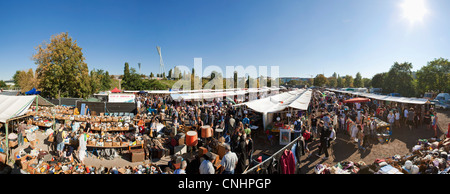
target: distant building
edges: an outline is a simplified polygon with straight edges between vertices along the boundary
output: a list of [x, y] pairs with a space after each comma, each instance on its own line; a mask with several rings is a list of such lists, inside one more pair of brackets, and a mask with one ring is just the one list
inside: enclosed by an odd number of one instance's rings
[[8, 87], [11, 86], [15, 86], [14, 80], [6, 80], [4, 81]]
[[292, 77], [280, 77], [280, 81], [284, 83], [286, 83], [292, 80], [299, 81], [299, 80], [303, 81], [307, 81], [310, 79], [308, 78]]

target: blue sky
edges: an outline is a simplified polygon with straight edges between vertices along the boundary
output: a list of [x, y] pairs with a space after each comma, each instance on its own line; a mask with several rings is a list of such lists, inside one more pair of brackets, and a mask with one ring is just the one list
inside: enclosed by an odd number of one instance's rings
[[141, 74], [159, 73], [159, 57], [156, 50], [157, 45], [161, 47], [166, 70], [176, 65], [185, 65], [193, 68], [194, 57], [203, 57], [203, 67], [211, 65], [222, 67], [224, 72], [227, 65], [234, 66], [279, 66], [279, 76], [290, 76], [309, 77], [323, 72], [328, 77], [334, 72], [343, 75], [353, 75], [360, 71], [362, 76], [371, 78], [374, 74], [388, 71], [394, 62], [412, 62], [415, 71], [437, 57], [450, 58], [450, 11], [450, 0], [425, 0], [428, 13], [424, 16], [423, 21], [412, 24], [402, 17], [401, 0], [219, 0], [169, 0], [121, 1], [117, 0], [63, 1], [40, 0], [36, 1], [8, 1], [0, 0], [0, 80], [11, 79], [16, 70], [24, 70], [37, 67], [30, 58], [35, 52], [35, 47], [55, 34], [66, 32], [82, 47], [89, 69], [104, 69], [113, 74], [122, 74], [125, 61], [137, 69], [139, 61], [142, 65]]

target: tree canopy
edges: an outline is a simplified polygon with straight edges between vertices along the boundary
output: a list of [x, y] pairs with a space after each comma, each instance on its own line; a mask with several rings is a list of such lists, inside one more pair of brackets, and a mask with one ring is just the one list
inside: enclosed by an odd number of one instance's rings
[[83, 56], [82, 49], [66, 32], [51, 36], [50, 43], [43, 43], [36, 48], [37, 53], [33, 55], [33, 59], [37, 65], [38, 86], [42, 91], [42, 95], [48, 97], [57, 97], [60, 92], [61, 97], [76, 97], [87, 98], [91, 93], [90, 78], [87, 64], [84, 62], [85, 58]]

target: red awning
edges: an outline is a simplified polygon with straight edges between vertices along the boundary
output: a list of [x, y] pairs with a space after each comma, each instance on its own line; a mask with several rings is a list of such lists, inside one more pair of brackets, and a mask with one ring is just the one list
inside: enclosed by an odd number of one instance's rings
[[371, 100], [368, 98], [353, 98], [351, 99], [345, 100], [344, 103], [352, 103], [363, 102], [367, 102]]
[[115, 88], [110, 92], [115, 93], [119, 93], [122, 92], [118, 89], [117, 88], [117, 87]]

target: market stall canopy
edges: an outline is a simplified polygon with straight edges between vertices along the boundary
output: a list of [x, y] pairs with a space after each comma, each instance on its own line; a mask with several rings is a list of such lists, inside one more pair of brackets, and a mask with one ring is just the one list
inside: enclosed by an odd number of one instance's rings
[[334, 89], [327, 89], [327, 90], [340, 93], [349, 94], [377, 100], [384, 101], [389, 101], [401, 103], [410, 104], [420, 104], [418, 105], [430, 103], [431, 102], [427, 99], [420, 98], [404, 97], [389, 96], [385, 95], [381, 95], [370, 93], [361, 92], [347, 91], [340, 90]]
[[344, 103], [352, 103], [367, 102], [371, 100], [368, 98], [354, 98], [346, 100], [345, 99]]
[[269, 97], [251, 101], [239, 104], [240, 105], [245, 105], [257, 112], [266, 113], [272, 113], [277, 112], [289, 107], [302, 110], [307, 110], [309, 104], [311, 99], [312, 91], [310, 90], [302, 89], [298, 90], [286, 92]]
[[115, 88], [110, 92], [115, 93], [120, 93], [121, 92], [117, 87]]
[[42, 106], [56, 106], [53, 103], [44, 98], [39, 95], [38, 94], [32, 104], [32, 106], [37, 106], [35, 105]]
[[16, 117], [24, 115], [32, 104], [36, 98], [36, 96], [8, 96], [0, 95], [0, 122], [5, 124], [7, 120]]
[[38, 91], [34, 88], [29, 91], [25, 92], [26, 95], [36, 95], [41, 93], [41, 91]]

